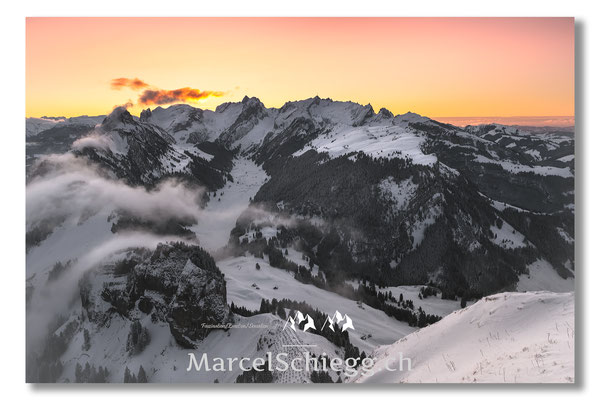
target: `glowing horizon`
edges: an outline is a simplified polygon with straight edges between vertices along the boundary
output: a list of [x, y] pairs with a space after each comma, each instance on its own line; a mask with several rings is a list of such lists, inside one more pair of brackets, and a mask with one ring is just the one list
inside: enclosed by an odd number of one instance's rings
[[258, 97], [268, 107], [280, 107], [286, 102], [318, 96], [335, 100], [371, 104], [376, 111], [383, 107], [398, 115], [410, 111], [436, 119], [534, 118], [541, 118], [561, 125], [574, 115], [574, 18], [28, 18], [26, 22], [26, 117], [54, 116], [105, 115], [118, 105], [128, 104], [133, 115], [144, 109], [180, 103], [213, 110], [221, 103], [241, 100], [245, 95]]

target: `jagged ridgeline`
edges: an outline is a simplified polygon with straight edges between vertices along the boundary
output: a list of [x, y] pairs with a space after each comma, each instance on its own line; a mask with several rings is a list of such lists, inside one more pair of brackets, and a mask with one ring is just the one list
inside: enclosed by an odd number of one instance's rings
[[[174, 360], [186, 356], [188, 349], [229, 351], [232, 340], [260, 355], [265, 348], [286, 342], [313, 343], [341, 354], [367, 354], [380, 344], [389, 344], [482, 296], [508, 290], [549, 289], [548, 282], [571, 282], [574, 275], [574, 138], [572, 129], [519, 127], [496, 125], [457, 127], [411, 113], [399, 115], [350, 102], [339, 102], [317, 97], [267, 109], [258, 99], [245, 97], [242, 102], [221, 104], [214, 112], [183, 105], [144, 110], [139, 118], [118, 107], [109, 116], [27, 119], [27, 239], [28, 381], [129, 382], [189, 379]], [[282, 333], [281, 326], [294, 308], [325, 316], [338, 306], [331, 299], [351, 306], [353, 311], [387, 323], [385, 330], [348, 332], [341, 343], [337, 336]], [[205, 381], [234, 382], [337, 382], [342, 378], [310, 371], [303, 375], [241, 373], [237, 370], [230, 375], [204, 375]], [[265, 323], [276, 328], [252, 333], [206, 328], [239, 321]], [[434, 309], [428, 299], [449, 301]], [[409, 300], [406, 285], [417, 285]], [[301, 294], [314, 290], [313, 303]]]

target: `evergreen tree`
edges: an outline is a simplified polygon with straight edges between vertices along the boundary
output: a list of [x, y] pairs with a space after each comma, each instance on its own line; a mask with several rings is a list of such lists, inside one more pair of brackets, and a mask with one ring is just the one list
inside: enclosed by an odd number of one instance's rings
[[146, 373], [141, 364], [138, 371], [137, 380], [137, 382], [140, 383], [148, 383]]
[[82, 378], [82, 373], [83, 371], [81, 365], [78, 363], [76, 363], [75, 372], [75, 382], [78, 383], [83, 383]]
[[141, 353], [144, 349], [150, 342], [150, 336], [149, 332], [146, 328], [142, 326], [139, 320], [135, 320], [130, 326], [130, 332], [129, 332], [126, 346], [128, 351], [133, 355]]
[[277, 314], [280, 318], [284, 320], [286, 319], [286, 315], [284, 307], [280, 304], [279, 303], [277, 310]]
[[92, 376], [92, 371], [89, 362], [86, 362], [85, 366], [83, 370], [83, 376], [82, 378], [83, 382], [89, 382]]
[[84, 328], [83, 333], [84, 339], [84, 343], [82, 347], [83, 350], [85, 351], [89, 350], [91, 346], [90, 339], [90, 335], [88, 330]]

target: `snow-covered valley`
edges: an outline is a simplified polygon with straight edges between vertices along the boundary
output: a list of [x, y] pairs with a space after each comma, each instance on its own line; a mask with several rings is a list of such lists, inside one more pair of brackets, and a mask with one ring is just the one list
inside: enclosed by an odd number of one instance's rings
[[231, 231], [235, 225], [236, 220], [248, 206], [251, 199], [268, 178], [264, 170], [248, 159], [235, 159], [231, 173], [233, 181], [228, 183], [221, 189], [209, 195], [210, 199], [206, 207], [202, 210], [199, 222], [191, 228], [196, 235], [200, 244], [206, 249], [215, 250], [226, 245]]

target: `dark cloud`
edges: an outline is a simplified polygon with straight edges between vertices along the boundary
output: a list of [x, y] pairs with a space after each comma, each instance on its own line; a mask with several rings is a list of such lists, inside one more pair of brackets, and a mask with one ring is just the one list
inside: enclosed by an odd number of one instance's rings
[[119, 90], [125, 87], [135, 90], [143, 89], [144, 88], [149, 87], [149, 85], [143, 81], [137, 78], [130, 79], [128, 78], [116, 78], [111, 81], [111, 89]]
[[174, 90], [152, 90], [148, 89], [143, 92], [137, 101], [143, 105], [153, 105], [151, 104], [161, 105], [179, 102], [195, 101], [211, 97], [221, 97], [225, 95], [225, 93], [220, 91], [202, 91], [187, 87]]
[[[117, 90], [124, 88], [129, 88], [133, 90], [138, 90], [145, 89], [138, 98], [138, 103], [142, 105], [161, 105], [181, 102], [196, 101], [210, 97], [221, 97], [225, 95], [225, 92], [219, 91], [203, 91], [188, 87], [172, 90], [165, 90], [157, 88], [150, 89], [151, 85], [137, 78], [116, 78], [111, 81], [111, 88]], [[133, 105], [130, 101], [124, 105], [127, 109]]]

